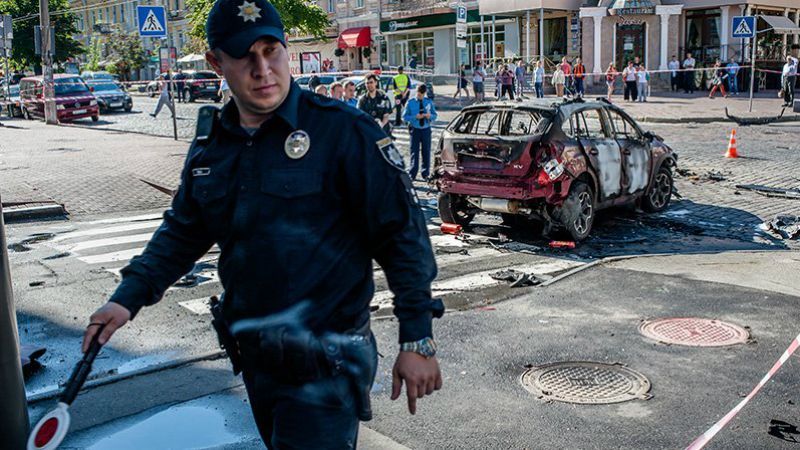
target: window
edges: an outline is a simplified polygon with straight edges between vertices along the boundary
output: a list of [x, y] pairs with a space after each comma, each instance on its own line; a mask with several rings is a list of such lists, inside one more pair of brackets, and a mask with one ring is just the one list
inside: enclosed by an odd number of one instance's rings
[[499, 119], [500, 113], [497, 111], [483, 111], [477, 112], [467, 113], [457, 124], [454, 129], [455, 133], [468, 134], [476, 134], [495, 135], [499, 134]]
[[582, 111], [582, 115], [584, 120], [584, 136], [590, 139], [603, 139], [607, 137], [604, 130], [600, 110], [594, 109]]
[[565, 16], [560, 18], [544, 19], [544, 54], [554, 59], [567, 54], [567, 24], [568, 20]]
[[355, 8], [363, 8], [365, 6], [364, 1], [365, 0], [356, 0], [356, 4]]
[[721, 9], [709, 9], [707, 10], [692, 10], [686, 12], [686, 17], [685, 28], [686, 32], [685, 51], [692, 52], [694, 57], [700, 62], [712, 62], [715, 58], [719, 57], [720, 49]]
[[508, 130], [507, 134], [511, 136], [522, 136], [536, 134], [537, 130], [537, 125], [541, 119], [541, 115], [525, 111], [513, 111], [508, 114]]
[[640, 135], [638, 130], [630, 121], [626, 119], [617, 112], [609, 110], [608, 113], [610, 117], [613, 128], [614, 134], [617, 139], [639, 139]]

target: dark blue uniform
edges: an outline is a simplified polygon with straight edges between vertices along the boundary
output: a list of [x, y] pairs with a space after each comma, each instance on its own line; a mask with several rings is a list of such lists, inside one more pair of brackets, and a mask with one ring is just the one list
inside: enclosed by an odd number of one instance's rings
[[[126, 307], [135, 315], [141, 307], [158, 302], [167, 288], [192, 268], [195, 261], [206, 253], [215, 242], [220, 246], [219, 273], [225, 292], [225, 316], [230, 321], [274, 313], [305, 299], [315, 304], [309, 325], [314, 332], [332, 331], [343, 332], [364, 326], [369, 321], [369, 305], [374, 293], [372, 259], [376, 260], [383, 268], [395, 299], [395, 311], [400, 327], [399, 342], [409, 342], [432, 336], [431, 321], [444, 310], [440, 301], [432, 300], [430, 285], [437, 272], [424, 218], [417, 204], [412, 185], [393, 146], [372, 118], [337, 101], [301, 90], [293, 81], [287, 99], [253, 135], [241, 128], [235, 101], [224, 106], [210, 139], [193, 141], [171, 209], [141, 256], [137, 256], [121, 272], [123, 280], [110, 300]], [[334, 380], [319, 380], [326, 395], [309, 395], [308, 386], [279, 386], [273, 379], [244, 370], [258, 424], [267, 443], [271, 438], [280, 448], [280, 425], [273, 415], [293, 426], [303, 425], [312, 434], [316, 423], [323, 434], [356, 420], [345, 389]], [[306, 131], [311, 148], [299, 159], [290, 158], [284, 148], [287, 139], [296, 129]], [[344, 412], [313, 421], [320, 399], [327, 399]], [[280, 406], [280, 398], [292, 400]], [[283, 387], [292, 391], [282, 397]]]

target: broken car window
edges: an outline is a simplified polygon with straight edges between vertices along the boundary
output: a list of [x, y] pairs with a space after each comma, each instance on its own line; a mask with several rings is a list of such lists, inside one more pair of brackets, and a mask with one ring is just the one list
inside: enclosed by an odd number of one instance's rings
[[596, 109], [582, 111], [582, 114], [584, 121], [583, 123], [584, 127], [582, 136], [591, 139], [602, 139], [606, 138], [600, 111]]
[[454, 129], [455, 132], [465, 134], [474, 134], [495, 135], [499, 134], [499, 120], [500, 112], [496, 111], [478, 111], [468, 113], [458, 122]]
[[508, 122], [508, 130], [507, 134], [511, 136], [523, 136], [537, 133], [539, 123], [542, 118], [540, 114], [528, 111], [521, 111], [517, 110], [509, 113], [510, 118]]
[[617, 112], [612, 110], [607, 110], [613, 126], [616, 139], [639, 139], [640, 137], [637, 129], [630, 122]]

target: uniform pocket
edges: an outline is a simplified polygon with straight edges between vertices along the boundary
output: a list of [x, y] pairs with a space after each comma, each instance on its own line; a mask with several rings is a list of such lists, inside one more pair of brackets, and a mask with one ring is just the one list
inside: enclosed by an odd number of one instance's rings
[[261, 191], [266, 194], [282, 198], [293, 198], [316, 194], [322, 192], [322, 176], [318, 171], [308, 170], [281, 170], [279, 171], [268, 171], [264, 173], [261, 183]]
[[312, 170], [272, 170], [262, 173], [261, 187], [262, 197], [260, 204], [260, 223], [268, 234], [277, 237], [302, 237], [306, 241], [312, 240], [311, 236], [323, 226], [322, 222], [326, 217], [326, 213], [331, 205], [326, 205], [323, 189], [323, 178], [320, 172]]
[[204, 176], [202, 177], [195, 177], [192, 181], [192, 189], [191, 194], [193, 199], [199, 204], [203, 219], [208, 230], [214, 235], [218, 236], [224, 233], [230, 220], [230, 214], [228, 214], [229, 197], [228, 196], [228, 178], [217, 176]]

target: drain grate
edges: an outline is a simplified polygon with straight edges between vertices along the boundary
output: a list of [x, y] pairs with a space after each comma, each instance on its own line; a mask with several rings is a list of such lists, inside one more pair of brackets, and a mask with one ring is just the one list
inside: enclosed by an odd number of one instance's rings
[[646, 321], [639, 326], [640, 333], [649, 338], [667, 344], [702, 347], [710, 347], [725, 346], [746, 343], [749, 337], [748, 331], [740, 326], [731, 323], [708, 319], [696, 318], [666, 318]]
[[522, 374], [521, 381], [525, 388], [540, 398], [550, 401], [557, 401], [582, 404], [604, 404], [617, 403], [637, 399], [649, 399], [650, 383], [645, 376], [620, 364], [608, 364], [592, 362], [558, 362], [531, 368]]

